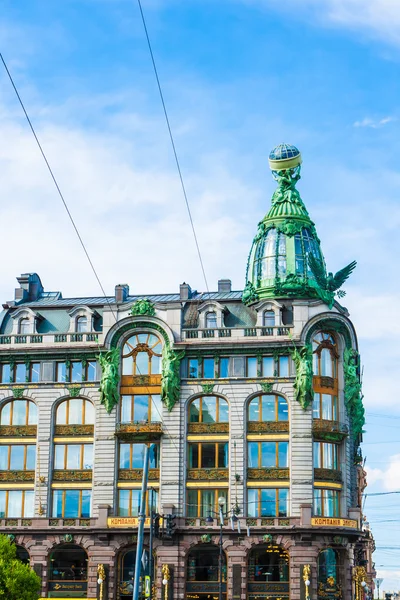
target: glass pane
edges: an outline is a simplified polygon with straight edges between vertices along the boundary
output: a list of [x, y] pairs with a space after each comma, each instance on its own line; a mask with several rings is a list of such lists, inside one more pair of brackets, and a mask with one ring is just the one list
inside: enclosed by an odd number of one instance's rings
[[289, 464], [288, 450], [289, 444], [288, 442], [278, 442], [278, 464], [279, 468], [288, 468]]
[[122, 396], [121, 411], [121, 421], [122, 423], [126, 423], [131, 422], [131, 396], [124, 396], [126, 395]]
[[69, 413], [68, 424], [83, 424], [83, 419], [82, 408], [83, 408], [81, 399], [69, 399]]
[[212, 312], [208, 312], [206, 316], [206, 328], [217, 328], [217, 318], [216, 313]]
[[132, 490], [132, 501], [131, 516], [135, 517], [138, 516], [140, 509], [141, 491], [139, 490]]
[[15, 382], [20, 383], [24, 383], [26, 382], [26, 378], [27, 372], [26, 365], [23, 363], [17, 363], [15, 367]]
[[62, 516], [62, 494], [63, 494], [62, 490], [54, 490], [53, 493], [53, 503], [52, 516], [55, 517], [61, 518]]
[[214, 378], [214, 359], [212, 358], [205, 358], [203, 362], [203, 377], [206, 378]]
[[12, 445], [10, 448], [10, 470], [24, 470], [24, 461], [25, 447], [21, 445]]
[[131, 357], [126, 357], [128, 358], [123, 358], [122, 363], [122, 375], [132, 376], [133, 374], [133, 358]]
[[130, 467], [130, 444], [125, 444], [121, 443], [120, 446], [119, 456], [120, 456], [119, 464], [119, 468], [122, 469], [129, 469]]
[[313, 417], [314, 419], [318, 419], [321, 418], [320, 415], [320, 396], [318, 393], [314, 393], [313, 410]]
[[85, 317], [78, 317], [76, 323], [77, 326], [76, 331], [81, 333], [84, 332], [88, 331], [88, 327], [87, 318]]
[[331, 420], [333, 415], [332, 412], [332, 396], [327, 394], [322, 394], [322, 419]]
[[81, 382], [82, 380], [82, 364], [80, 361], [75, 363], [75, 361], [71, 363], [71, 381], [74, 382]]
[[228, 443], [220, 444], [222, 443], [218, 444], [218, 468], [224, 468], [228, 467], [228, 450], [229, 446]]
[[32, 425], [37, 424], [37, 407], [35, 403], [31, 401], [30, 400], [27, 404], [28, 416], [28, 425]]
[[0, 518], [4, 518], [6, 515], [6, 491], [2, 490], [0, 490]]
[[82, 490], [82, 502], [81, 515], [79, 515], [83, 518], [89, 518], [91, 515], [91, 490]]
[[59, 362], [58, 364], [57, 362], [56, 373], [56, 381], [59, 382], [65, 382], [66, 380], [66, 366], [65, 362]]
[[278, 395], [278, 421], [288, 421], [288, 413], [289, 415], [288, 405], [287, 401], [282, 397]]
[[227, 423], [229, 420], [229, 407], [228, 402], [221, 398], [220, 397], [218, 401], [219, 403], [219, 422]]
[[198, 359], [189, 359], [188, 363], [189, 365], [189, 370], [188, 374], [189, 378], [198, 378]]
[[57, 407], [56, 418], [56, 423], [59, 424], [66, 424], [66, 413], [67, 403], [68, 402], [64, 401]]
[[331, 490], [324, 490], [325, 501], [324, 504], [324, 516], [328, 517], [332, 517], [336, 516], [335, 503], [335, 494], [336, 493]]
[[229, 375], [229, 358], [222, 358], [220, 359], [219, 370], [219, 376], [222, 378], [227, 378]]
[[2, 370], [1, 374], [2, 374], [1, 382], [4, 383], [9, 383], [10, 381], [11, 372], [10, 368], [10, 364], [3, 364], [2, 366]]
[[255, 357], [251, 357], [247, 358], [247, 377], [257, 377], [257, 358]]
[[275, 396], [269, 395], [264, 395], [261, 397], [262, 407], [262, 421], [276, 421], [275, 412]]
[[206, 396], [208, 397], [203, 397], [202, 402], [202, 422], [207, 423], [216, 423], [216, 398], [212, 396]]
[[314, 442], [313, 445], [313, 464], [314, 468], [319, 468], [321, 467], [320, 450], [320, 442]]
[[87, 364], [87, 381], [95, 381], [96, 379], [96, 361], [89, 361]]
[[266, 356], [268, 357], [263, 357], [262, 362], [262, 373], [264, 377], [273, 377], [274, 375], [274, 358], [271, 356]]
[[213, 516], [215, 509], [215, 490], [201, 490], [201, 501], [202, 507], [201, 505], [200, 516], [205, 518], [209, 516]]
[[40, 381], [40, 363], [32, 363], [31, 366], [31, 375], [30, 380], [32, 383], [36, 383]]
[[211, 443], [206, 443], [201, 445], [202, 456], [201, 461], [201, 468], [212, 468], [216, 467], [215, 444]]
[[259, 407], [259, 397], [256, 397], [250, 402], [249, 407], [249, 421], [260, 421], [261, 417]]
[[11, 404], [9, 401], [8, 403], [4, 405], [1, 411], [1, 419], [0, 424], [3, 425], [10, 425], [11, 411]]
[[288, 501], [288, 490], [286, 489], [280, 489], [279, 491], [278, 489], [279, 501], [279, 512], [278, 516], [281, 517], [285, 517], [289, 514]]
[[265, 311], [263, 317], [263, 325], [266, 327], [273, 327], [275, 324], [275, 315], [274, 311]]
[[151, 358], [151, 373], [154, 374], [161, 374], [161, 357], [153, 355]]
[[321, 352], [320, 362], [321, 366], [321, 374], [322, 376], [326, 376], [333, 377], [333, 369], [331, 353], [329, 349], [327, 348], [323, 348]]
[[261, 467], [265, 468], [272, 467], [276, 467], [276, 442], [261, 442]]
[[8, 468], [8, 460], [9, 446], [2, 445], [1, 447], [0, 445], [0, 470], [4, 471], [9, 469]]
[[191, 423], [198, 423], [199, 421], [200, 404], [200, 400], [199, 398], [191, 402], [189, 412], [189, 419]]
[[13, 410], [12, 425], [26, 425], [26, 406], [27, 402], [24, 400], [13, 400]]
[[152, 401], [151, 408], [151, 421], [154, 422], [161, 422], [162, 420], [162, 409], [161, 396], [159, 395], [152, 395], [151, 400]]
[[80, 494], [79, 490], [65, 490], [65, 501], [64, 518], [79, 518], [79, 495]]
[[248, 492], [248, 502], [247, 513], [249, 517], [258, 517], [258, 490], [256, 489], [249, 489]]
[[[188, 502], [187, 513], [188, 517], [196, 517], [198, 514], [198, 506], [197, 499], [198, 495], [197, 490], [190, 490], [189, 489], [187, 499], [188, 497]], [[1, 503], [0, 505], [0, 511], [1, 509]], [[0, 498], [0, 503], [1, 501], [1, 496]]]
[[136, 356], [136, 375], [145, 375], [149, 374], [149, 356], [147, 352], [138, 352]]
[[92, 469], [93, 467], [93, 445], [91, 444], [85, 444], [83, 450], [84, 451], [83, 458], [83, 469]]
[[152, 468], [158, 468], [159, 466], [159, 445], [157, 444], [153, 444], [150, 446], [149, 455], [149, 467]]
[[54, 468], [57, 469], [64, 469], [65, 467], [64, 459], [65, 453], [65, 446], [63, 445], [56, 445], [55, 447], [55, 451]]
[[258, 463], [258, 452], [259, 444], [256, 442], [249, 442], [248, 445], [248, 467], [251, 468], [258, 468], [259, 464]]
[[34, 491], [25, 491], [24, 506], [24, 517], [29, 518], [34, 516]]
[[199, 448], [198, 444], [189, 444], [189, 468], [198, 468], [199, 464], [198, 462], [199, 456]]
[[90, 401], [84, 400], [85, 410], [85, 424], [94, 424], [95, 416], [95, 411], [94, 406]]
[[333, 398], [333, 420], [338, 420], [338, 409], [337, 398], [335, 395]]
[[283, 356], [279, 357], [279, 376], [281, 377], [285, 377], [289, 376], [289, 357], [287, 356]]
[[143, 469], [144, 463], [144, 458], [145, 448], [144, 444], [132, 444], [132, 468], [134, 468]]
[[124, 517], [125, 517], [129, 516], [130, 512], [129, 500], [130, 492], [129, 490], [119, 490], [118, 511], [118, 515]]
[[81, 469], [81, 445], [73, 445], [71, 444], [67, 446], [67, 462], [66, 469]]
[[145, 395], [134, 395], [134, 421], [148, 421], [148, 408], [149, 396]]
[[317, 516], [322, 516], [323, 512], [322, 511], [322, 491], [315, 488], [314, 493], [314, 514]]
[[276, 489], [261, 489], [261, 516], [269, 517], [270, 516], [276, 516]]
[[22, 491], [8, 491], [8, 512], [7, 517], [22, 517]]

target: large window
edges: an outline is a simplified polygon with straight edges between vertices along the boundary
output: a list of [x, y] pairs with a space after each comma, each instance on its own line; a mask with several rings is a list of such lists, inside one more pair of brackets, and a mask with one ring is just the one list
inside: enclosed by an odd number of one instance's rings
[[162, 418], [162, 411], [161, 398], [159, 394], [147, 395], [137, 394], [135, 395], [123, 395], [121, 399], [121, 423], [144, 422], [161, 422]]
[[89, 400], [78, 398], [73, 398], [61, 402], [57, 408], [56, 417], [56, 424], [61, 425], [71, 425], [94, 424], [95, 417], [93, 404]]
[[58, 470], [75, 470], [93, 469], [93, 444], [57, 444], [55, 447], [55, 451], [54, 468]]
[[314, 489], [314, 513], [316, 516], [331, 517], [338, 517], [340, 512], [339, 509], [339, 492], [335, 490], [327, 489]]
[[76, 318], [76, 332], [80, 333], [87, 332], [88, 330], [88, 320], [86, 316], [81, 316]]
[[338, 405], [337, 396], [330, 394], [318, 393], [314, 392], [313, 411], [313, 417], [317, 419], [331, 420], [336, 421], [338, 420]]
[[223, 422], [225, 423], [229, 421], [229, 407], [226, 400], [217, 396], [203, 396], [193, 400], [189, 406], [189, 423], [212, 423]]
[[313, 370], [314, 376], [327, 377], [335, 379], [337, 376], [337, 362], [338, 354], [335, 339], [330, 333], [319, 332], [313, 336], [312, 342], [313, 350]]
[[[139, 515], [141, 500], [141, 489], [118, 489], [118, 516], [125, 517], [136, 517]], [[151, 511], [157, 512], [158, 504], [158, 492], [153, 490], [152, 493], [147, 492], [146, 497], [146, 515], [149, 516]], [[150, 506], [151, 500], [153, 497], [153, 507]]]
[[84, 381], [95, 381], [98, 379], [97, 374], [97, 362], [94, 360], [90, 360], [85, 363], [81, 361], [69, 361], [71, 362], [62, 361], [56, 363], [56, 382], [65, 382], [78, 383]]
[[205, 324], [207, 329], [216, 329], [217, 327], [217, 317], [216, 313], [212, 311], [213, 312], [208, 312], [206, 315]]
[[203, 442], [199, 443], [189, 443], [189, 468], [227, 468], [229, 463], [228, 449], [229, 445], [227, 442], [219, 443], [206, 443]]
[[252, 489], [248, 489], [248, 517], [286, 517], [288, 514], [288, 506], [289, 490], [285, 488], [276, 489], [274, 488], [267, 488], [263, 489], [256, 488]]
[[[188, 557], [187, 570], [187, 580], [190, 582], [211, 582], [226, 581], [226, 557], [224, 552], [222, 555], [222, 568], [221, 579], [219, 576], [219, 549], [214, 546], [207, 546], [201, 545], [190, 550]], [[204, 598], [213, 598], [217, 597], [214, 592], [210, 594], [205, 594]], [[187, 597], [199, 598], [203, 596], [195, 595], [187, 595]], [[219, 588], [217, 584], [215, 591]], [[227, 596], [223, 594], [224, 599]]]
[[219, 512], [218, 498], [223, 497], [225, 500], [225, 506], [228, 505], [228, 489], [189, 489], [187, 495], [187, 517], [201, 517], [206, 518], [210, 516], [212, 517]]
[[53, 491], [53, 505], [52, 516], [58, 518], [89, 518], [91, 515], [91, 497], [92, 493], [90, 489], [85, 489], [81, 490], [77, 489], [69, 489], [65, 490], [57, 489]]
[[37, 408], [34, 402], [27, 400], [13, 400], [2, 406], [0, 417], [0, 425], [19, 425], [23, 426], [30, 425], [37, 425]]
[[14, 444], [10, 445], [0, 445], [0, 471], [13, 470], [35, 470], [36, 460], [36, 445], [32, 444], [27, 445], [23, 444]]
[[[119, 449], [119, 469], [142, 469], [144, 462], [145, 444], [139, 443], [121, 443]], [[151, 444], [149, 450], [149, 468], [159, 468], [159, 444]]]
[[[269, 230], [265, 238], [258, 245], [254, 262], [253, 281], [269, 279], [274, 279], [277, 275], [283, 278], [286, 274], [286, 236], [274, 228]], [[278, 270], [276, 273], [276, 266]]]
[[65, 597], [66, 591], [54, 591], [57, 590], [62, 590], [66, 582], [71, 582], [71, 589], [74, 588], [73, 597], [80, 598], [87, 598], [87, 579], [88, 557], [84, 549], [75, 545], [63, 544], [61, 547], [57, 548], [50, 554], [49, 575], [49, 598], [54, 597]]
[[[133, 593], [136, 556], [136, 550], [130, 550], [126, 551], [125, 549], [120, 557], [119, 572], [118, 600], [122, 599], [131, 600]], [[142, 571], [142, 575], [149, 575], [149, 552], [144, 548], [143, 553], [145, 557], [144, 562], [146, 566]]]
[[338, 469], [338, 444], [319, 442], [314, 442], [314, 468]]
[[270, 395], [263, 395], [253, 398], [249, 404], [248, 411], [248, 421], [288, 421], [288, 406], [287, 402], [283, 397], [276, 395]]
[[[249, 567], [248, 574], [249, 582], [289, 582], [289, 556], [287, 552], [279, 546], [273, 545], [268, 546], [251, 550], [249, 556]], [[279, 591], [284, 592], [283, 589]]]
[[14, 518], [33, 517], [34, 513], [34, 490], [0, 490], [0, 518]]
[[161, 340], [155, 335], [151, 333], [140, 333], [132, 336], [126, 341], [123, 347], [122, 358], [122, 374], [125, 376], [132, 376], [161, 374], [161, 367], [162, 345]]
[[248, 468], [288, 468], [288, 449], [289, 443], [286, 441], [279, 442], [271, 441], [253, 442], [248, 442]]
[[337, 555], [336, 551], [331, 548], [326, 549], [321, 551], [318, 556], [318, 583], [326, 583], [329, 578], [333, 578], [334, 582], [337, 583], [338, 573], [338, 562]]

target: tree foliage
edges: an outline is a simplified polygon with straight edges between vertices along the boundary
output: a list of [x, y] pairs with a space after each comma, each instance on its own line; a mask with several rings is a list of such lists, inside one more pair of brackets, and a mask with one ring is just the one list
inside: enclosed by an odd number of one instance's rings
[[31, 568], [30, 566], [21, 562], [17, 557], [16, 550], [16, 546], [10, 541], [6, 535], [0, 535], [0, 600], [38, 600], [40, 594], [41, 580]]

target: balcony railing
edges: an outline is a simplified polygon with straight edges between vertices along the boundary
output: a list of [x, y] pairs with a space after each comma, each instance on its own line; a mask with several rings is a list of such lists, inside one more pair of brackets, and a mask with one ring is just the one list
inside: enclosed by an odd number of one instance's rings
[[244, 327], [232, 328], [194, 329], [194, 328], [182, 330], [182, 340], [207, 339], [232, 338], [251, 337], [269, 337], [274, 338], [289, 337], [289, 336], [294, 326], [275, 326], [273, 327]]
[[312, 429], [314, 436], [314, 438], [323, 440], [324, 441], [330, 441], [334, 442], [341, 441], [347, 436], [349, 432], [348, 427], [346, 424], [335, 421], [320, 419], [314, 419], [313, 422]]
[[255, 480], [259, 481], [270, 480], [289, 480], [290, 476], [290, 472], [288, 468], [274, 468], [247, 468], [247, 476], [248, 480]]
[[247, 433], [289, 433], [289, 421], [249, 421], [247, 424]]
[[37, 425], [0, 425], [0, 437], [36, 437], [37, 433]]
[[227, 481], [229, 477], [229, 468], [215, 468], [205, 469], [199, 468], [193, 469], [187, 469], [187, 477], [188, 481]]
[[[118, 479], [122, 481], [142, 481], [143, 469], [120, 469], [118, 475]], [[149, 468], [148, 477], [149, 481], [159, 481], [160, 472], [158, 468]]]
[[159, 439], [163, 433], [162, 424], [159, 422], [137, 421], [138, 422], [122, 423], [117, 424], [115, 434], [118, 438], [129, 441], [132, 440], [138, 441], [143, 440], [150, 440], [148, 441]]
[[67, 343], [76, 344], [101, 344], [103, 341], [103, 336], [102, 332], [86, 332], [84, 333], [73, 333], [51, 334], [24, 334], [0, 335], [0, 345], [7, 346], [36, 345], [69, 344]]
[[78, 470], [71, 470], [53, 470], [52, 480], [59, 482], [85, 482], [92, 481], [92, 469]]
[[188, 433], [197, 434], [202, 434], [229, 433], [229, 423], [188, 423]]
[[319, 481], [325, 481], [338, 483], [342, 483], [343, 480], [341, 471], [336, 469], [318, 468], [314, 468], [314, 480]]

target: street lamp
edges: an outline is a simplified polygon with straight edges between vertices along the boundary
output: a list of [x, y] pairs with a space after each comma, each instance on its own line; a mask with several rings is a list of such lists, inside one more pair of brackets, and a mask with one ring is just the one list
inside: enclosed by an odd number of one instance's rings
[[380, 596], [380, 587], [383, 581], [383, 578], [374, 578], [374, 582], [377, 587], [378, 595], [378, 600], [379, 600]]
[[222, 575], [223, 541], [223, 528], [224, 522], [223, 509], [226, 503], [226, 499], [222, 496], [218, 498], [219, 511], [220, 519], [220, 528], [219, 551], [219, 600], [222, 600]]

